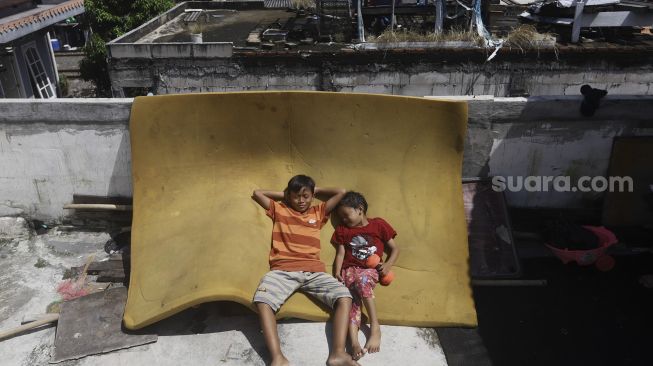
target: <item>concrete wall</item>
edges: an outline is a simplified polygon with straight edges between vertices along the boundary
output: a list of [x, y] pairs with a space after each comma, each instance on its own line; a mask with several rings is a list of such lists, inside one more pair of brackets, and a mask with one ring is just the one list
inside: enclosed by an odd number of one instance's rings
[[[58, 219], [66, 214], [61, 206], [72, 201], [73, 194], [131, 196], [130, 148], [128, 126], [131, 99], [61, 99], [57, 100], [0, 100], [0, 215], [21, 215], [44, 219]], [[606, 175], [613, 137], [618, 136], [653, 136], [653, 97], [630, 97], [608, 96], [594, 116], [590, 118], [581, 117], [579, 112], [580, 98], [574, 97], [505, 98], [469, 97], [469, 125], [465, 148], [463, 171], [465, 177], [549, 175], [602, 176]], [[522, 191], [506, 193], [510, 205], [517, 207], [559, 207], [572, 208], [595, 207], [602, 197], [575, 192], [562, 193], [552, 192], [534, 193]]]
[[[464, 156], [463, 177], [512, 176], [518, 177], [539, 176], [568, 176], [572, 185], [582, 176], [597, 177], [607, 176], [613, 138], [619, 136], [653, 136], [653, 96], [607, 96], [593, 117], [582, 117], [579, 112], [580, 98], [571, 96], [557, 97], [495, 98], [471, 100], [468, 132]], [[603, 193], [557, 192], [551, 190], [547, 192], [530, 192], [526, 190], [505, 193], [509, 205], [515, 207], [580, 208], [601, 208]]]
[[68, 93], [61, 96], [64, 97], [73, 97], [77, 98], [84, 97], [95, 97], [95, 87], [92, 82], [83, 80], [81, 77], [79, 64], [85, 55], [80, 51], [62, 51], [60, 52], [55, 52], [55, 58], [60, 78], [65, 78], [68, 84]]
[[131, 176], [128, 122], [131, 100], [102, 99], [48, 100], [7, 100], [0, 100], [0, 188], [0, 215], [21, 215], [44, 219], [58, 219], [64, 215], [63, 204], [72, 202], [73, 194], [131, 196]]
[[580, 95], [580, 86], [586, 83], [615, 95], [653, 95], [653, 56], [643, 53], [638, 57], [628, 54], [606, 56], [598, 52], [593, 53], [592, 58], [571, 51], [558, 57], [554, 55], [533, 56], [512, 54], [502, 50], [494, 61], [486, 62], [484, 50], [445, 50], [416, 53], [385, 54], [374, 52], [340, 52], [333, 54], [297, 51], [290, 53], [269, 54], [234, 50], [232, 58], [204, 60], [195, 58], [123, 59], [114, 58], [110, 60], [110, 71], [114, 96], [124, 96], [124, 88], [144, 87], [162, 94], [203, 92], [258, 90], [311, 90], [374, 93], [414, 96], [435, 95], [493, 95], [498, 97], [552, 95]]

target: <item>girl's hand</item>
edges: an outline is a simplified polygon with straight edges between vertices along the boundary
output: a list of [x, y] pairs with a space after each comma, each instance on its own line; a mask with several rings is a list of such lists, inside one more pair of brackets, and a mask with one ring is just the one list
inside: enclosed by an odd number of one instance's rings
[[340, 273], [336, 273], [335, 278], [340, 282], [344, 284], [344, 280]]
[[387, 263], [382, 263], [377, 266], [377, 268], [376, 268], [379, 273], [380, 277], [382, 277], [386, 275], [391, 271], [392, 265], [386, 262]]

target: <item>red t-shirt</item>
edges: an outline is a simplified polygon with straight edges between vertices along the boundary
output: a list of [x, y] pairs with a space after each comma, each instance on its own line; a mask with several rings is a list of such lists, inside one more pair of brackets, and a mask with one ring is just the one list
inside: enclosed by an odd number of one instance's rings
[[331, 240], [333, 245], [345, 245], [345, 254], [342, 269], [354, 266], [366, 268], [365, 262], [367, 258], [373, 254], [376, 254], [383, 259], [384, 244], [389, 240], [394, 238], [397, 234], [395, 230], [384, 220], [380, 218], [370, 218], [366, 226], [350, 228], [344, 225], [340, 225], [336, 228]]

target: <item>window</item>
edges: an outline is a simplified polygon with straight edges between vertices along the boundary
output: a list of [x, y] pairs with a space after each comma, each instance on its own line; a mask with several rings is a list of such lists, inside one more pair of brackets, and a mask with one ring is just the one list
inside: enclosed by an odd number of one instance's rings
[[46, 72], [34, 42], [32, 42], [23, 47], [23, 52], [29, 71], [32, 84], [36, 94], [41, 98], [56, 98], [53, 86]]

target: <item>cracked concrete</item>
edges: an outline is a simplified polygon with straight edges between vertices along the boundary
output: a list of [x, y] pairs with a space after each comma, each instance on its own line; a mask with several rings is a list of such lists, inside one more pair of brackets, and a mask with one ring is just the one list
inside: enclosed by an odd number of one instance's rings
[[[160, 336], [156, 343], [60, 363], [65, 366], [80, 365], [177, 365], [182, 364], [205, 365], [265, 365], [267, 353], [256, 315], [246, 310], [224, 312], [224, 303], [208, 303], [197, 309], [188, 309], [150, 327]], [[67, 232], [55, 228], [42, 235], [35, 235], [21, 218], [9, 218], [0, 222], [22, 228], [0, 243], [0, 330], [17, 327], [25, 315], [44, 313], [48, 305], [60, 299], [56, 289], [68, 267], [83, 265], [90, 255], [95, 255], [95, 260], [106, 258], [103, 248], [110, 235], [103, 233]], [[385, 365], [406, 364], [446, 366], [446, 359], [434, 329], [393, 326], [382, 326], [383, 337], [380, 353], [366, 356], [359, 362], [363, 365]], [[294, 365], [324, 365], [329, 350], [331, 327], [330, 323], [310, 322], [291, 319], [279, 322], [279, 332], [284, 352]], [[45, 327], [0, 342], [1, 365], [48, 365], [54, 350], [55, 327]], [[364, 344], [365, 339], [361, 332], [360, 341]]]

